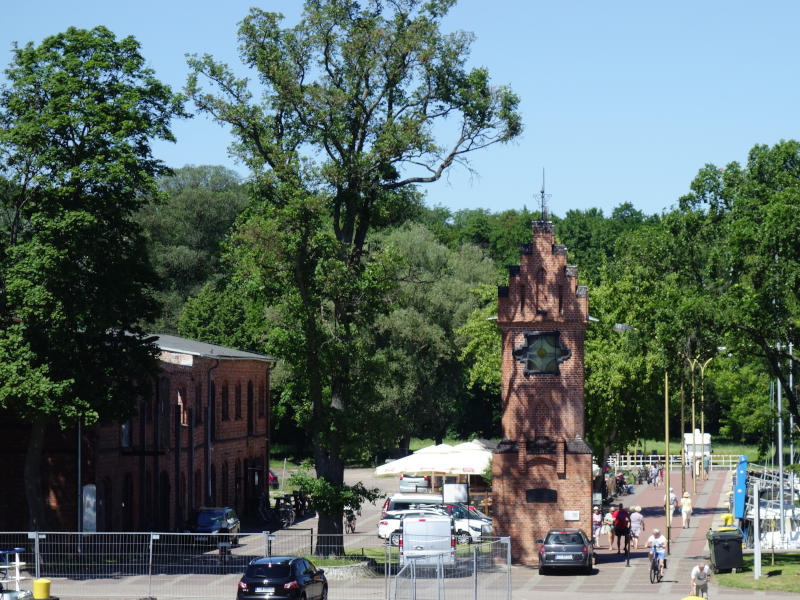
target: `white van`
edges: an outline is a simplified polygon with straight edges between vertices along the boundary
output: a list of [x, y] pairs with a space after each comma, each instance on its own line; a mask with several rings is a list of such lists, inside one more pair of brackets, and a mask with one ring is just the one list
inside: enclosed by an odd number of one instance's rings
[[399, 542], [399, 559], [400, 565], [412, 560], [417, 565], [433, 566], [440, 564], [455, 564], [456, 533], [453, 519], [445, 515], [436, 515], [414, 516], [410, 515], [402, 518], [401, 534]]

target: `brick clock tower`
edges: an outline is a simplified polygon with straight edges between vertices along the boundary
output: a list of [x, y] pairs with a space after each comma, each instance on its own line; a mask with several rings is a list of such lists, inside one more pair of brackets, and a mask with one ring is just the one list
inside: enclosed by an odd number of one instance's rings
[[555, 244], [553, 224], [546, 220], [532, 222], [532, 243], [522, 245], [520, 265], [509, 267], [509, 285], [498, 288], [498, 324], [502, 333], [502, 425], [504, 437], [493, 457], [493, 498], [495, 535], [512, 536], [512, 560], [528, 565], [538, 564], [538, 543], [550, 528], [577, 527], [591, 535], [592, 449], [584, 442], [584, 336], [588, 318], [588, 289], [577, 285], [577, 267], [567, 265], [566, 246]]

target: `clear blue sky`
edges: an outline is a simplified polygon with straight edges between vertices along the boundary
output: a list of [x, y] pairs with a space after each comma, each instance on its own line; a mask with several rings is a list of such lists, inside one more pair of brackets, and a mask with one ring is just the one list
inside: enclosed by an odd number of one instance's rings
[[[606, 215], [625, 201], [650, 215], [669, 208], [687, 191], [692, 178], [705, 163], [744, 162], [751, 146], [800, 138], [800, 1], [776, 0], [760, 3], [730, 0], [655, 2], [519, 0], [461, 0], [445, 22], [445, 29], [468, 29], [477, 35], [471, 59], [474, 65], [488, 67], [496, 83], [510, 85], [521, 97], [525, 132], [513, 145], [492, 147], [471, 158], [477, 177], [456, 166], [442, 181], [426, 186], [428, 203], [459, 209], [485, 208], [495, 211], [523, 207], [535, 208], [544, 168], [552, 213], [563, 216], [567, 210], [599, 207]], [[287, 25], [295, 23], [300, 11], [300, 0], [275, 0], [264, 2], [185, 0], [84, 0], [5, 0], [0, 21], [0, 64], [9, 64], [11, 43], [37, 42], [72, 25], [87, 28], [103, 24], [120, 37], [132, 34], [142, 43], [143, 53], [160, 78], [180, 90], [186, 79], [185, 52], [207, 53], [237, 66], [236, 27], [251, 5], [285, 13]], [[202, 116], [173, 126], [179, 143], [156, 145], [156, 154], [172, 167], [187, 164], [222, 164], [246, 174], [227, 154], [228, 133]]]

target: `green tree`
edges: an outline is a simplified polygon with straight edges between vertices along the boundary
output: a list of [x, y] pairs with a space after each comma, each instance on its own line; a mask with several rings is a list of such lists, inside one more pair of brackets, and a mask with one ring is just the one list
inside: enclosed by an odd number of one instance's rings
[[198, 294], [204, 285], [221, 274], [220, 257], [222, 250], [221, 246], [236, 218], [246, 207], [248, 200], [247, 190], [237, 174], [220, 166], [185, 166], [159, 179], [158, 185], [163, 201], [158, 198], [142, 207], [136, 216], [137, 221], [143, 229], [147, 242], [150, 259], [162, 283], [155, 296], [162, 306], [161, 313], [155, 322], [148, 324], [152, 331], [172, 333], [177, 331], [177, 324], [182, 308], [188, 297]]
[[180, 99], [154, 77], [131, 36], [118, 41], [109, 30], [99, 27], [89, 31], [73, 28], [46, 39], [38, 46], [15, 47], [0, 96], [0, 155], [8, 185], [3, 188], [0, 236], [0, 406], [30, 424], [31, 432], [25, 467], [25, 491], [29, 509], [29, 527], [41, 531], [45, 526], [40, 470], [42, 446], [47, 425], [73, 426], [78, 418], [89, 424], [99, 417], [130, 416], [136, 396], [147, 393], [149, 379], [156, 367], [155, 350], [136, 323], [154, 316], [157, 308], [151, 293], [155, 278], [148, 261], [141, 232], [131, 217], [154, 187], [154, 177], [166, 171], [151, 155], [150, 139], [172, 139], [169, 120], [182, 113]]
[[[364, 418], [371, 415], [375, 391], [370, 386], [375, 359], [364, 351], [358, 333], [386, 308], [382, 300], [391, 287], [394, 261], [390, 253], [365, 245], [371, 231], [399, 222], [419, 209], [419, 196], [413, 185], [437, 181], [453, 163], [465, 162], [469, 153], [516, 137], [521, 129], [517, 98], [507, 87], [491, 85], [487, 69], [464, 68], [472, 36], [466, 33], [442, 34], [438, 27], [454, 0], [399, 0], [388, 5], [380, 1], [308, 0], [300, 24], [282, 29], [280, 15], [252, 9], [239, 28], [242, 61], [257, 72], [263, 101], [255, 102], [249, 85], [208, 56], [190, 60], [193, 72], [186, 87], [200, 111], [231, 127], [237, 141], [233, 149], [254, 171], [258, 203], [242, 226], [232, 252], [246, 276], [267, 298], [274, 310], [267, 338], [276, 355], [292, 364], [296, 383], [292, 391], [299, 412], [307, 412], [317, 474], [336, 487], [343, 484], [344, 459], [372, 443]], [[320, 513], [321, 533], [341, 532], [341, 515]], [[435, 138], [436, 125], [447, 119], [455, 138], [445, 146]], [[205, 77], [219, 93], [205, 93], [199, 84]]]
[[434, 437], [440, 442], [448, 432], [464, 426], [483, 433], [491, 429], [491, 411], [480, 411], [484, 418], [482, 424], [471, 420], [463, 409], [471, 400], [464, 365], [459, 359], [465, 339], [458, 331], [477, 306], [477, 297], [470, 292], [475, 288], [496, 280], [495, 266], [476, 246], [466, 245], [454, 251], [437, 242], [429, 230], [419, 225], [409, 225], [386, 234], [383, 244], [396, 250], [403, 262], [405, 273], [389, 300], [391, 311], [378, 318], [374, 328], [376, 353], [385, 363], [385, 374], [381, 379], [381, 390], [387, 413], [391, 414], [405, 446], [411, 437]]
[[797, 346], [800, 317], [800, 248], [796, 242], [800, 233], [800, 141], [781, 141], [773, 147], [759, 145], [750, 150], [746, 168], [732, 162], [722, 170], [710, 165], [700, 171], [692, 184], [692, 193], [682, 199], [681, 206], [687, 210], [703, 209], [706, 219], [703, 234], [708, 238], [716, 231], [715, 242], [709, 249], [707, 291], [714, 299], [727, 335], [727, 346], [745, 355], [760, 357], [773, 377], [779, 380], [790, 410], [799, 424], [797, 391], [788, 384], [788, 342]]

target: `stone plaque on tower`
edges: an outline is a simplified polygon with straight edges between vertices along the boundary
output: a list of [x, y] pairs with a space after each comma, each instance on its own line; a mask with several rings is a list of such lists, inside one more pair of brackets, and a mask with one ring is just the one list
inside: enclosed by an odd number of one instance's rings
[[543, 219], [532, 223], [532, 242], [522, 246], [519, 266], [509, 267], [509, 284], [498, 288], [498, 324], [502, 334], [502, 425], [504, 437], [493, 458], [492, 486], [495, 535], [512, 536], [512, 560], [524, 564], [538, 564], [538, 543], [550, 528], [580, 527], [591, 536], [592, 449], [584, 442], [584, 336], [588, 318], [588, 292], [586, 286], [577, 286], [577, 267], [567, 265], [567, 248], [554, 242], [554, 228], [543, 209]]

